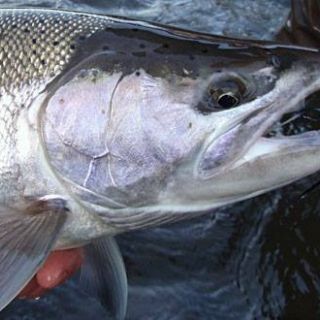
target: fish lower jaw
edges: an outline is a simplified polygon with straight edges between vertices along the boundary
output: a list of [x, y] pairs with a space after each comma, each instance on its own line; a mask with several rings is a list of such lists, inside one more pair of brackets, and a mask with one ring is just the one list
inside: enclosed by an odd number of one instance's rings
[[209, 178], [204, 180], [197, 177], [189, 184], [190, 176], [187, 176], [179, 185], [179, 189], [176, 184], [168, 190], [163, 198], [169, 197], [171, 205], [179, 205], [186, 208], [190, 211], [194, 209], [199, 211], [211, 209], [224, 205], [248, 199], [275, 189], [282, 187], [316, 172], [320, 170], [320, 131], [313, 131], [294, 136], [278, 138], [268, 138], [260, 137], [250, 146], [248, 150], [231, 164], [227, 165], [221, 170]]

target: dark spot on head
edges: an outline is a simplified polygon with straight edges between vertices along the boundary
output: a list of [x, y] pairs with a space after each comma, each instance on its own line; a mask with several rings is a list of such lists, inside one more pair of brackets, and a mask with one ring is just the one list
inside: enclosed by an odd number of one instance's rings
[[142, 75], [141, 74], [140, 71], [136, 71], [135, 75], [138, 76]]
[[145, 57], [146, 56], [146, 52], [145, 51], [142, 51], [138, 52], [132, 52], [132, 55], [138, 57]]
[[175, 257], [171, 256], [169, 256], [168, 259], [170, 262], [171, 263], [176, 264], [177, 263], [177, 259]]
[[280, 68], [281, 66], [281, 62], [279, 58], [277, 56], [273, 55], [267, 58], [267, 65], [271, 65], [275, 67], [276, 68]]
[[190, 122], [188, 126], [189, 129], [193, 128], [192, 127], [192, 123]]
[[99, 71], [95, 69], [91, 71], [91, 74], [95, 77], [97, 77], [99, 75]]
[[60, 104], [64, 104], [65, 102], [65, 101], [62, 97], [59, 101]]
[[71, 50], [75, 50], [76, 48], [75, 44], [71, 44], [70, 47]]
[[102, 114], [105, 114], [106, 112], [103, 108], [101, 111]]

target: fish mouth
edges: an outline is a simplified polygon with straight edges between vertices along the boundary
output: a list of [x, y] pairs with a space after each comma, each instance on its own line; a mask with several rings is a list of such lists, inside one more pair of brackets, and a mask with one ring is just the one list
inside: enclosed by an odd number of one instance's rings
[[318, 90], [303, 100], [305, 101], [300, 101], [293, 112], [286, 113], [263, 133], [252, 145], [244, 156], [235, 163], [236, 166], [247, 161], [251, 161], [258, 157], [265, 157], [285, 152], [292, 152], [293, 154], [299, 150], [305, 150], [305, 152], [320, 149], [320, 90]]
[[269, 129], [262, 137], [269, 138], [278, 138], [289, 137], [297, 135], [304, 134], [307, 132], [320, 131], [320, 90], [307, 97], [300, 108], [297, 110], [286, 114], [282, 116], [280, 120], [273, 124]]
[[[272, 90], [263, 96], [240, 107], [237, 117], [228, 123], [226, 130], [217, 129], [207, 140], [197, 161], [196, 174], [202, 181], [207, 180], [238, 171], [244, 166], [260, 165], [260, 169], [264, 170], [271, 165], [277, 163], [277, 159], [287, 159], [289, 167], [293, 161], [292, 157], [303, 154], [307, 162], [301, 164], [301, 170], [293, 174], [289, 174], [285, 181], [279, 180], [273, 185], [283, 185], [310, 174], [320, 169], [320, 160], [316, 161], [315, 153], [320, 157], [320, 87], [319, 66], [297, 66], [281, 76]], [[275, 186], [266, 186], [267, 190]]]

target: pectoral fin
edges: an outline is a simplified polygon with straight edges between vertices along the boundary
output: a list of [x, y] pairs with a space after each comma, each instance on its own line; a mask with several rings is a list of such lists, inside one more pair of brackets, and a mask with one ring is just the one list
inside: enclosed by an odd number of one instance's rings
[[114, 239], [110, 237], [96, 240], [85, 248], [85, 262], [81, 269], [80, 282], [81, 287], [90, 295], [94, 295], [99, 299], [101, 303], [111, 315], [113, 319], [121, 320], [125, 318], [127, 303], [127, 296], [128, 292], [127, 285], [127, 280], [125, 268], [121, 254], [117, 245]]
[[36, 201], [22, 211], [12, 209], [3, 207], [0, 208], [0, 310], [2, 310], [7, 304], [11, 302], [33, 276], [45, 260], [53, 246], [66, 218], [65, 208], [61, 206], [61, 200], [51, 200], [49, 201]]

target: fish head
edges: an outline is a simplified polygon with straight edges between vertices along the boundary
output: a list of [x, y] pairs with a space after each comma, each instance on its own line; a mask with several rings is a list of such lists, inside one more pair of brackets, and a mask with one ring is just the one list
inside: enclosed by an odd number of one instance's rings
[[[180, 144], [191, 148], [184, 147], [183, 161], [179, 163], [169, 180], [167, 186], [161, 194], [161, 205], [201, 211], [252, 197], [285, 185], [320, 170], [320, 131], [315, 130], [288, 136], [280, 132], [277, 134], [271, 133], [273, 127], [281, 127], [280, 120], [286, 115], [303, 110], [306, 106], [306, 100], [320, 88], [319, 67], [318, 63], [295, 59], [286, 65], [277, 64], [268, 66], [245, 66], [249, 69], [236, 70], [232, 67], [214, 72], [203, 82], [198, 83], [194, 89], [194, 100], [184, 108], [189, 110], [187, 116], [195, 129], [190, 128], [181, 137], [176, 139]], [[175, 118], [177, 126], [186, 113], [182, 112]]]
[[[106, 62], [111, 59], [109, 53], [97, 63], [87, 62], [72, 69], [71, 75], [65, 76], [52, 92], [40, 117], [46, 154], [49, 163], [62, 180], [87, 204], [112, 210], [151, 208], [166, 211], [201, 211], [255, 196], [303, 177], [320, 169], [320, 135], [318, 130], [288, 137], [267, 135], [269, 129], [286, 114], [302, 108], [306, 99], [320, 88], [320, 71], [318, 51], [286, 47], [276, 48], [277, 55], [270, 54], [271, 49], [252, 47], [249, 51], [233, 49], [227, 58], [223, 56], [226, 50], [219, 51], [219, 56], [200, 56], [195, 61], [184, 54], [159, 56], [159, 63], [139, 58], [115, 62], [106, 68]], [[94, 55], [94, 61], [100, 60]]]

